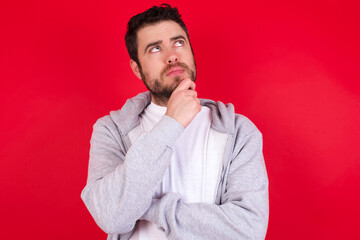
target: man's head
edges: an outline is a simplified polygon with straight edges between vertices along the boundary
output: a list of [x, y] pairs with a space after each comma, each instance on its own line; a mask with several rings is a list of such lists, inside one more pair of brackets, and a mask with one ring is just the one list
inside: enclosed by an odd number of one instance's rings
[[125, 39], [127, 49], [131, 58], [130, 62], [132, 70], [136, 76], [143, 80], [146, 86], [151, 91], [154, 102], [162, 105], [166, 105], [168, 99], [173, 91], [183, 79], [189, 78], [195, 82], [196, 76], [196, 66], [191, 46], [187, 29], [176, 8], [172, 8], [168, 5], [163, 4], [159, 7], [154, 6], [146, 11], [135, 16], [130, 19]]

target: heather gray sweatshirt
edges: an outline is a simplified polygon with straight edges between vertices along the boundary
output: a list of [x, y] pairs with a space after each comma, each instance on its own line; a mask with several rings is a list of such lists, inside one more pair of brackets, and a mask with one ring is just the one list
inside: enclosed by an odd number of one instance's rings
[[108, 234], [108, 239], [129, 239], [133, 231], [137, 220], [142, 219], [155, 223], [158, 227], [164, 229], [168, 239], [264, 239], [266, 234], [269, 210], [268, 205], [268, 181], [262, 151], [262, 135], [252, 122], [244, 116], [234, 113], [233, 105], [201, 99], [201, 105], [209, 107], [212, 113], [212, 121], [211, 130], [216, 136], [217, 141], [226, 141], [224, 157], [218, 160], [223, 162], [221, 177], [216, 196], [215, 204], [203, 203], [183, 203], [181, 194], [173, 193], [168, 193], [160, 199], [152, 199], [169, 165], [175, 142], [185, 129], [177, 121], [165, 115], [151, 132], [143, 133], [132, 146], [128, 135], [140, 124], [139, 116], [151, 100], [150, 93], [146, 92], [128, 100], [121, 110], [111, 112], [108, 116], [99, 119], [94, 125], [91, 144], [87, 184], [81, 194], [83, 201], [99, 227]]

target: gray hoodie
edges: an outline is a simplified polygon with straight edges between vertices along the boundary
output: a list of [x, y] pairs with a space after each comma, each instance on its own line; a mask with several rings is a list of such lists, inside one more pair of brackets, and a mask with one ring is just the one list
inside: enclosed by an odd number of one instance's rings
[[151, 98], [149, 91], [127, 100], [121, 110], [111, 112], [108, 116], [99, 119], [94, 125], [91, 144], [87, 184], [81, 194], [83, 201], [99, 227], [108, 234], [108, 239], [129, 239], [134, 229], [137, 220], [142, 219], [155, 223], [158, 227], [163, 229], [168, 239], [264, 239], [266, 235], [269, 211], [268, 202], [268, 180], [262, 152], [262, 135], [252, 122], [242, 115], [235, 114], [233, 105], [201, 99], [201, 105], [210, 107], [212, 116], [211, 134], [215, 136], [216, 141], [226, 141], [223, 159], [219, 159], [223, 164], [221, 176], [214, 204], [204, 203], [183, 203], [181, 194], [173, 193], [168, 193], [160, 199], [152, 198], [162, 180], [170, 162], [174, 144], [185, 129], [177, 121], [165, 115], [155, 127], [149, 133], [143, 133], [132, 146], [128, 135], [140, 124], [139, 116], [150, 102]]

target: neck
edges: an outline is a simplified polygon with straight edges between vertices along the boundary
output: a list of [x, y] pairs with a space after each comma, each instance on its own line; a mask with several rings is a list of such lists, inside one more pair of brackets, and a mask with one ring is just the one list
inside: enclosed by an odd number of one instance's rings
[[164, 97], [155, 97], [153, 94], [152, 96], [152, 100], [155, 104], [160, 106], [167, 107], [167, 106], [169, 99], [170, 98]]

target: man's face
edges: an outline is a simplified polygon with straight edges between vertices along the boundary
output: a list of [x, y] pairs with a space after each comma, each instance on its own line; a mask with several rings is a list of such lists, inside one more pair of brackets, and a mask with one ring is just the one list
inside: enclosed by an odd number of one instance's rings
[[189, 78], [195, 82], [196, 76], [196, 68], [194, 58], [189, 41], [186, 34], [179, 24], [173, 21], [163, 21], [152, 25], [148, 25], [138, 30], [137, 35], [139, 67], [135, 62], [131, 60], [131, 66], [135, 74], [144, 81], [145, 84], [152, 94], [153, 100], [156, 103], [160, 105], [166, 105], [167, 101], [170, 97], [173, 91], [184, 78]]

